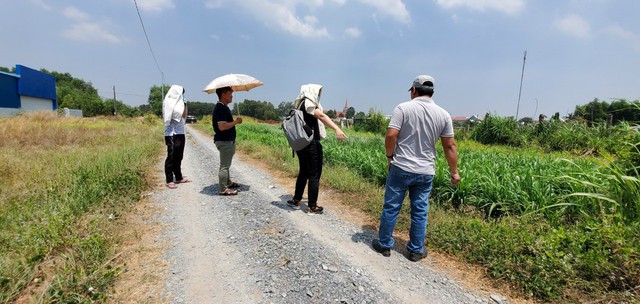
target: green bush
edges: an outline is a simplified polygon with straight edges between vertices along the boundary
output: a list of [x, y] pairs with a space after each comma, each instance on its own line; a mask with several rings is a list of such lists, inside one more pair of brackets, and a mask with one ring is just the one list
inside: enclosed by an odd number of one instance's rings
[[519, 131], [517, 121], [512, 117], [501, 117], [487, 114], [484, 120], [477, 125], [473, 130], [471, 134], [471, 138], [483, 144], [496, 144], [513, 146], [518, 147], [523, 146], [526, 142], [526, 140]]
[[377, 113], [372, 111], [369, 114], [367, 118], [360, 123], [359, 123], [354, 126], [354, 130], [358, 132], [367, 132], [382, 135], [386, 134], [389, 122], [382, 113], [378, 112]]

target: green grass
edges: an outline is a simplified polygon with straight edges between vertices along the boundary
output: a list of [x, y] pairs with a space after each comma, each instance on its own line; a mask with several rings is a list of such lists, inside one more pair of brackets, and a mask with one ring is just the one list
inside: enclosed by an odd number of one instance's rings
[[101, 118], [62, 118], [49, 113], [35, 113], [0, 120], [0, 131], [5, 135], [0, 145], [0, 170], [10, 173], [0, 187], [0, 303], [12, 302], [20, 296], [45, 302], [73, 303], [78, 302], [105, 301], [112, 283], [121, 268], [110, 263], [116, 241], [112, 226], [131, 203], [138, 200], [141, 192], [149, 186], [146, 174], [155, 164], [162, 147], [160, 122], [146, 123], [131, 119], [116, 120]]
[[[431, 250], [449, 253], [463, 260], [483, 266], [491, 277], [513, 286], [525, 296], [552, 302], [579, 302], [591, 299], [610, 301], [635, 299], [640, 285], [640, 244], [638, 234], [640, 224], [633, 212], [637, 212], [639, 199], [636, 179], [595, 158], [574, 157], [567, 153], [546, 154], [534, 149], [518, 149], [505, 147], [487, 146], [464, 140], [459, 142], [459, 158], [462, 181], [457, 189], [449, 185], [446, 162], [441, 151], [437, 160], [438, 171], [432, 192], [428, 243]], [[323, 142], [325, 163], [322, 182], [351, 195], [352, 199], [343, 203], [364, 210], [371, 220], [377, 220], [381, 211], [384, 179], [386, 174], [383, 137], [348, 131], [349, 141], [340, 143], [331, 136]], [[297, 170], [297, 160], [292, 157], [282, 130], [277, 126], [249, 122], [237, 126], [239, 149], [259, 159], [267, 161], [273, 169], [282, 170], [295, 177]], [[400, 232], [407, 232], [411, 220], [405, 205], [397, 226]], [[200, 126], [211, 134], [211, 126]]]

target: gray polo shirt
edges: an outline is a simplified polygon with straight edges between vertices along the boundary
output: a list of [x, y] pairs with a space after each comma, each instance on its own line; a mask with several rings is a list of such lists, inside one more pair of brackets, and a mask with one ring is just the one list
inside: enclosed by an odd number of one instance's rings
[[405, 171], [420, 174], [435, 175], [436, 142], [441, 137], [453, 137], [454, 133], [452, 121], [450, 114], [434, 102], [432, 98], [422, 96], [400, 104], [395, 108], [388, 127], [399, 130], [399, 134], [397, 140], [397, 144], [394, 151], [395, 155], [391, 163], [396, 166]]

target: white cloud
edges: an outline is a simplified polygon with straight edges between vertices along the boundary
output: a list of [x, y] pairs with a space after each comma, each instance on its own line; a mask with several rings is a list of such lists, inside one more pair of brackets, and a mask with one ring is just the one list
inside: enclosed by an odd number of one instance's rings
[[66, 8], [63, 11], [63, 15], [67, 18], [76, 21], [84, 21], [89, 19], [89, 15], [82, 11], [74, 7], [71, 6]]
[[175, 6], [172, 0], [137, 0], [136, 2], [141, 10], [145, 11], [160, 12], [165, 9], [173, 9]]
[[579, 16], [574, 14], [571, 14], [555, 22], [554, 25], [559, 29], [567, 34], [580, 38], [588, 38], [591, 36], [589, 23], [586, 20]]
[[223, 0], [209, 0], [205, 2], [205, 7], [209, 9], [215, 9], [221, 7], [223, 3]]
[[411, 17], [404, 4], [401, 0], [358, 0], [365, 4], [370, 5], [377, 9], [378, 13], [391, 16], [399, 22], [407, 24], [411, 22]]
[[239, 0], [236, 2], [244, 7], [257, 18], [268, 24], [274, 24], [286, 31], [298, 36], [307, 37], [328, 37], [330, 36], [326, 28], [322, 27], [316, 27], [318, 20], [315, 16], [308, 15], [301, 18], [296, 15], [295, 9], [296, 5], [305, 4], [313, 9], [323, 5], [323, 0], [300, 1], [298, 0], [280, 0], [276, 1], [272, 0]]
[[361, 36], [362, 34], [362, 33], [358, 28], [354, 27], [350, 27], [345, 30], [345, 34], [350, 37], [356, 38]]
[[63, 33], [64, 36], [70, 39], [86, 42], [97, 41], [102, 41], [114, 44], [122, 42], [119, 38], [102, 29], [99, 25], [92, 23], [80, 23], [72, 26], [72, 28], [68, 30]]
[[52, 9], [51, 6], [50, 6], [43, 1], [45, 0], [28, 0], [32, 3], [38, 6], [39, 6], [44, 9], [48, 10]]
[[524, 8], [525, 4], [525, 0], [436, 0], [436, 3], [440, 6], [446, 9], [453, 9], [461, 7], [466, 7], [475, 10], [481, 11], [494, 10], [509, 14], [515, 14], [519, 12]]
[[640, 36], [630, 31], [624, 29], [618, 26], [608, 26], [604, 31], [609, 34], [617, 37], [622, 39], [632, 46], [636, 51], [640, 51]]
[[[322, 24], [314, 14], [315, 10], [322, 8], [327, 4], [328, 0], [236, 0], [234, 3], [241, 6], [245, 9], [257, 19], [268, 25], [274, 25], [294, 35], [304, 37], [330, 37], [328, 30]], [[376, 12], [374, 15], [384, 15], [392, 17], [396, 21], [406, 24], [411, 23], [411, 17], [402, 0], [357, 0], [366, 5], [372, 6]], [[223, 0], [206, 0], [205, 7], [212, 9], [219, 8]], [[340, 6], [345, 5], [348, 0], [329, 0]], [[306, 15], [303, 16], [296, 10], [306, 6]], [[357, 32], [349, 32], [353, 35]]]
[[63, 32], [63, 36], [70, 39], [79, 41], [88, 42], [94, 41], [111, 43], [112, 44], [121, 43], [121, 39], [105, 30], [98, 24], [90, 21], [92, 16], [72, 6], [68, 6], [62, 11], [63, 17], [76, 22], [71, 27], [71, 28]]

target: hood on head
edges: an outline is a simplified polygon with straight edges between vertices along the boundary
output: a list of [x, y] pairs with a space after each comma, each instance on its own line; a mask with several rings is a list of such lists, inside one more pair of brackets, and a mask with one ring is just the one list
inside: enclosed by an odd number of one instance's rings
[[322, 88], [322, 85], [316, 84], [306, 84], [301, 86], [299, 96], [296, 98], [295, 103], [296, 108], [304, 99], [305, 98], [310, 99], [315, 105], [319, 104], [319, 99]]

